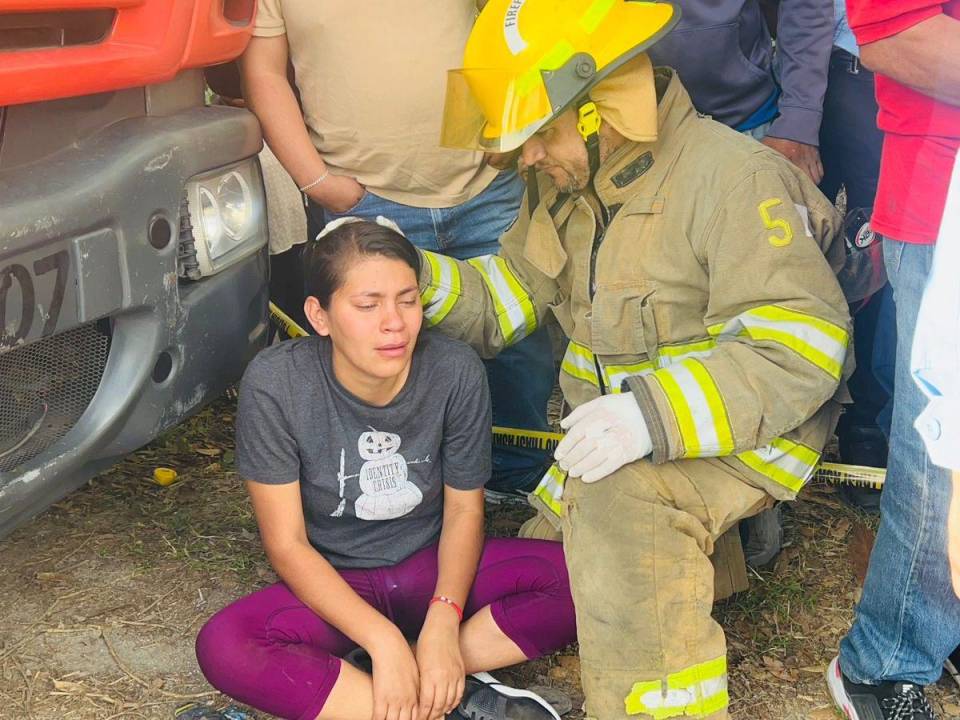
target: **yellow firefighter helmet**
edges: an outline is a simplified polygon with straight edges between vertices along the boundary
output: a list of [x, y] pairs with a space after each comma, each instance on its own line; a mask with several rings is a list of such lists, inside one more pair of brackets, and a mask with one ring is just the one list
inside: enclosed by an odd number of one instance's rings
[[[646, 2], [634, 0], [489, 0], [477, 20], [465, 48], [463, 69], [449, 70], [441, 142], [442, 146], [505, 153], [520, 146], [539, 129], [586, 95], [591, 87], [646, 50], [679, 21], [679, 8], [668, 2]], [[580, 108], [581, 135], [594, 135], [600, 123], [595, 107]]]

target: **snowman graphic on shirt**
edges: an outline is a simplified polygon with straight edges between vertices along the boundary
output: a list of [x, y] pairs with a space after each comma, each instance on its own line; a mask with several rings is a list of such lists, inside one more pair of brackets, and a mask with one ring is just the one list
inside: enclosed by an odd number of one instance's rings
[[[354, 505], [356, 518], [367, 520], [386, 520], [400, 517], [409, 513], [423, 501], [422, 491], [408, 479], [408, 461], [398, 452], [402, 441], [399, 435], [372, 429], [360, 435], [357, 446], [360, 457], [364, 460], [359, 473], [359, 482], [361, 493]], [[412, 462], [429, 462], [429, 458]]]

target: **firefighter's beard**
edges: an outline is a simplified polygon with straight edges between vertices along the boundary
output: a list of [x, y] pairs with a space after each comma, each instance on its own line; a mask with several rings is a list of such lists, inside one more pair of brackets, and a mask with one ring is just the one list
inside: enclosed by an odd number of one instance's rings
[[586, 166], [582, 168], [572, 168], [568, 169], [558, 168], [560, 177], [553, 177], [554, 181], [560, 192], [570, 194], [579, 194], [586, 190], [589, 183], [589, 170]]
[[[562, 159], [555, 156], [549, 156], [537, 166], [543, 165], [542, 171], [547, 173], [560, 192], [575, 195], [585, 192], [590, 184], [590, 172], [587, 148], [584, 144], [579, 143], [574, 152], [568, 154], [568, 157]], [[612, 151], [610, 144], [601, 135], [600, 144], [600, 152], [601, 164]]]
[[[590, 184], [590, 167], [587, 147], [575, 129], [566, 128], [540, 139], [542, 154], [534, 165], [537, 171], [550, 177], [553, 183], [560, 192], [575, 195], [585, 192]], [[610, 133], [601, 132], [599, 151], [601, 164], [618, 147], [624, 143], [622, 136], [614, 134], [614, 139], [605, 136]], [[520, 167], [522, 173], [526, 169], [521, 156]]]
[[546, 162], [536, 164], [539, 171], [548, 175], [554, 184], [561, 193], [572, 194], [582, 193], [587, 187], [589, 183], [589, 168], [586, 162], [581, 163], [575, 160], [551, 162], [549, 158]]

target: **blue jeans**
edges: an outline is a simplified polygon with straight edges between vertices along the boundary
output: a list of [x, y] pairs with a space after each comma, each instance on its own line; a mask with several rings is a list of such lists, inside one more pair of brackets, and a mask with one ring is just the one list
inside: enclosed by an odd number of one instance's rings
[[[517, 217], [525, 185], [514, 171], [504, 171], [481, 193], [467, 202], [448, 208], [417, 208], [388, 200], [367, 191], [353, 208], [342, 214], [324, 212], [326, 222], [348, 215], [372, 219], [379, 215], [392, 219], [416, 246], [463, 260], [482, 255], [498, 253], [500, 237]], [[540, 328], [530, 336], [499, 354], [495, 359], [485, 361], [491, 393], [494, 424], [536, 430], [547, 430], [547, 405], [555, 380], [551, 342], [546, 328]], [[533, 490], [550, 461], [549, 454], [539, 450], [496, 447], [493, 454], [493, 475], [487, 487], [496, 490]], [[317, 215], [319, 209], [311, 205], [311, 214]]]
[[873, 684], [894, 679], [925, 685], [938, 680], [944, 660], [960, 643], [960, 601], [953, 592], [947, 554], [947, 514], [952, 494], [950, 473], [932, 464], [913, 422], [926, 404], [926, 399], [910, 376], [910, 360], [914, 329], [935, 247], [903, 243], [884, 238], [885, 265], [894, 291], [898, 327], [895, 389], [888, 470], [881, 503], [881, 521], [862, 596], [852, 628], [840, 646], [842, 671], [854, 682]]

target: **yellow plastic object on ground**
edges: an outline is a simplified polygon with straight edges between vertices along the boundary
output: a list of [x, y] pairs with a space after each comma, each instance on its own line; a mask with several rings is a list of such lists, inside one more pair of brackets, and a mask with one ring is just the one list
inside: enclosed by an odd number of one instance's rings
[[171, 485], [176, 482], [179, 478], [177, 471], [171, 468], [165, 467], [156, 467], [153, 472], [153, 478], [155, 483], [165, 487]]

